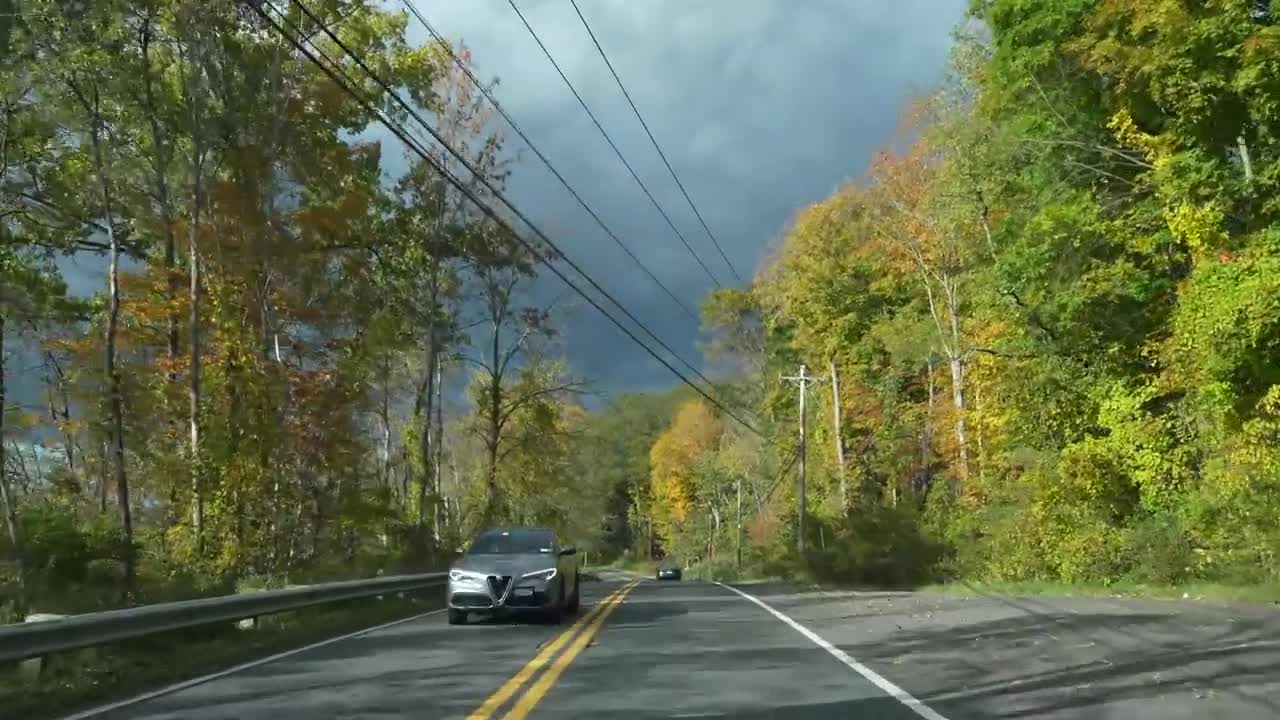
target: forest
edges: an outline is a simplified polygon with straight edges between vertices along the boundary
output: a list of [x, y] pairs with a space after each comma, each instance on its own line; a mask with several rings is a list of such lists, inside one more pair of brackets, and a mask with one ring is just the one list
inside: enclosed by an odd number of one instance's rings
[[[0, 469], [0, 619], [12, 622], [31, 610], [75, 612], [272, 585], [440, 568], [478, 527], [503, 522], [549, 525], [599, 561], [675, 557], [711, 577], [784, 576], [888, 586], [954, 579], [1256, 584], [1280, 580], [1280, 35], [1267, 0], [975, 0], [956, 34], [947, 78], [904, 108], [896, 134], [833, 195], [795, 213], [745, 287], [717, 290], [704, 300], [701, 352], [714, 386], [600, 397], [565, 357], [560, 311], [532, 290], [549, 250], [518, 238], [466, 198], [494, 199], [516, 158], [459, 42], [408, 43], [409, 15], [366, 0], [258, 4], [219, 0], [1, 1], [0, 6]], [[431, 161], [390, 140], [378, 117], [406, 121], [421, 109], [462, 157], [427, 142]], [[800, 366], [807, 368], [804, 448], [798, 443]], [[315, 63], [267, 22], [268, 17], [321, 56]], [[444, 181], [435, 166], [458, 171], [466, 164], [462, 189]], [[805, 470], [806, 513], [798, 514], [799, 467]]]
[[[441, 568], [471, 528], [500, 521], [546, 524], [589, 542], [605, 499], [572, 484], [580, 458], [572, 444], [584, 428], [583, 387], [564, 360], [555, 313], [531, 292], [539, 248], [521, 243], [441, 178], [428, 159], [467, 179], [461, 188], [482, 198], [503, 186], [513, 160], [462, 44], [407, 42], [408, 15], [372, 2], [276, 3], [266, 15], [321, 57], [317, 65], [248, 4], [226, 0], [115, 0], [88, 3], [4, 2], [0, 85], [0, 320], [3, 324], [0, 585], [7, 620], [31, 611], [73, 612], [289, 583]], [[379, 127], [379, 115], [402, 120], [420, 110], [459, 154], [414, 155]], [[326, 69], [353, 83], [348, 93]]]
[[[707, 358], [726, 370], [726, 395], [754, 411], [759, 437], [697, 398], [671, 399], [645, 453], [635, 454], [631, 511], [641, 541], [721, 573], [793, 574], [867, 584], [910, 584], [945, 579], [1172, 585], [1197, 581], [1235, 585], [1276, 583], [1280, 569], [1280, 36], [1268, 3], [1238, 0], [974, 0], [969, 21], [957, 29], [949, 75], [933, 92], [904, 107], [898, 133], [833, 195], [798, 212], [747, 288], [717, 291], [704, 306]], [[795, 463], [799, 394], [793, 378], [803, 363], [818, 381], [808, 384], [805, 553], [798, 556]], [[621, 418], [643, 410], [625, 402], [606, 412]]]

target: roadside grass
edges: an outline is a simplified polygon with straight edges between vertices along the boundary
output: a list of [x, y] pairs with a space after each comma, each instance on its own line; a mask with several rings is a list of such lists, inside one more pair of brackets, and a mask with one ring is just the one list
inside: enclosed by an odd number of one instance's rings
[[152, 690], [294, 648], [442, 607], [441, 593], [428, 591], [425, 597], [363, 599], [260, 618], [255, 629], [238, 630], [233, 622], [161, 634], [93, 649], [63, 653], [46, 660], [38, 679], [27, 679], [15, 665], [0, 666], [0, 703], [5, 717], [48, 720], [96, 705], [124, 699]]
[[[977, 597], [984, 593], [1017, 596], [1099, 597], [1178, 600], [1262, 606], [1280, 604], [1280, 583], [1239, 585], [1205, 582], [1190, 582], [1173, 585], [1120, 581], [1112, 583], [1067, 583], [1048, 581], [993, 581], [959, 580], [894, 587], [840, 581], [836, 579], [815, 577], [813, 573], [788, 565], [773, 564], [767, 568], [758, 562], [748, 562], [739, 570], [733, 561], [716, 560], [696, 563], [683, 570], [687, 580], [714, 581], [742, 584], [785, 582], [817, 590], [843, 590], [876, 591], [891, 589], [944, 594], [961, 597]], [[595, 569], [625, 570], [652, 578], [658, 561], [620, 559]]]
[[1175, 600], [1261, 606], [1280, 605], [1280, 583], [1263, 583], [1240, 585], [1195, 581], [1177, 584], [1144, 583], [1126, 580], [1109, 583], [1068, 583], [1048, 581], [999, 581], [955, 580], [931, 583], [894, 586], [841, 581], [837, 579], [815, 577], [813, 573], [791, 567], [763, 567], [757, 564], [747, 564], [739, 571], [731, 562], [698, 563], [685, 570], [685, 576], [690, 579], [748, 584], [774, 582], [783, 582], [818, 590], [843, 590], [866, 591], [905, 590], [914, 592], [939, 593], [960, 597], [977, 597], [984, 593], [1019, 596], [1097, 597]]
[[1256, 605], [1280, 604], [1280, 584], [1232, 585], [1203, 582], [1192, 582], [1174, 585], [1161, 585], [1122, 581], [1110, 584], [1092, 583], [1072, 584], [1048, 581], [953, 581], [923, 586], [917, 589], [926, 592], [936, 592], [965, 597], [975, 597], [983, 593], [994, 593], [1010, 595], [1077, 597], [1111, 597], [1184, 600]]

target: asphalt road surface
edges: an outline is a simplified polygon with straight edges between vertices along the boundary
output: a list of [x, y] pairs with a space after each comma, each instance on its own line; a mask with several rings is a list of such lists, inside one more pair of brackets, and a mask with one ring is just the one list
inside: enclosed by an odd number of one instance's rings
[[630, 581], [615, 577], [583, 585], [583, 611], [560, 626], [512, 622], [480, 622], [462, 627], [448, 626], [442, 613], [432, 614], [279, 658], [89, 717], [188, 720], [362, 718], [662, 718], [911, 719], [1024, 718], [1251, 719], [1280, 717], [1280, 612], [1186, 603], [1097, 599], [1018, 599], [990, 596], [962, 598], [922, 593], [806, 591], [771, 583], [730, 587], [698, 582]]

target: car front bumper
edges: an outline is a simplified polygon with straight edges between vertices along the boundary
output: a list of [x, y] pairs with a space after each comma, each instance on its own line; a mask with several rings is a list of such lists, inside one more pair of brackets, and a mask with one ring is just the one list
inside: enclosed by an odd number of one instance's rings
[[550, 610], [555, 607], [559, 598], [559, 578], [554, 578], [550, 581], [512, 579], [513, 586], [508, 589], [499, 578], [496, 583], [486, 578], [485, 582], [456, 581], [450, 578], [447, 589], [447, 605], [450, 609], [492, 613]]

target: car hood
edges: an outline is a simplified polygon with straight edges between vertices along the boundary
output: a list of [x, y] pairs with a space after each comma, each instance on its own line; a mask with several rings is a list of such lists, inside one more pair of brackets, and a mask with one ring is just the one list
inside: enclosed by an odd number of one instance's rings
[[551, 553], [532, 553], [528, 554], [485, 554], [467, 555], [454, 562], [453, 568], [486, 575], [516, 576], [556, 567], [558, 556]]

